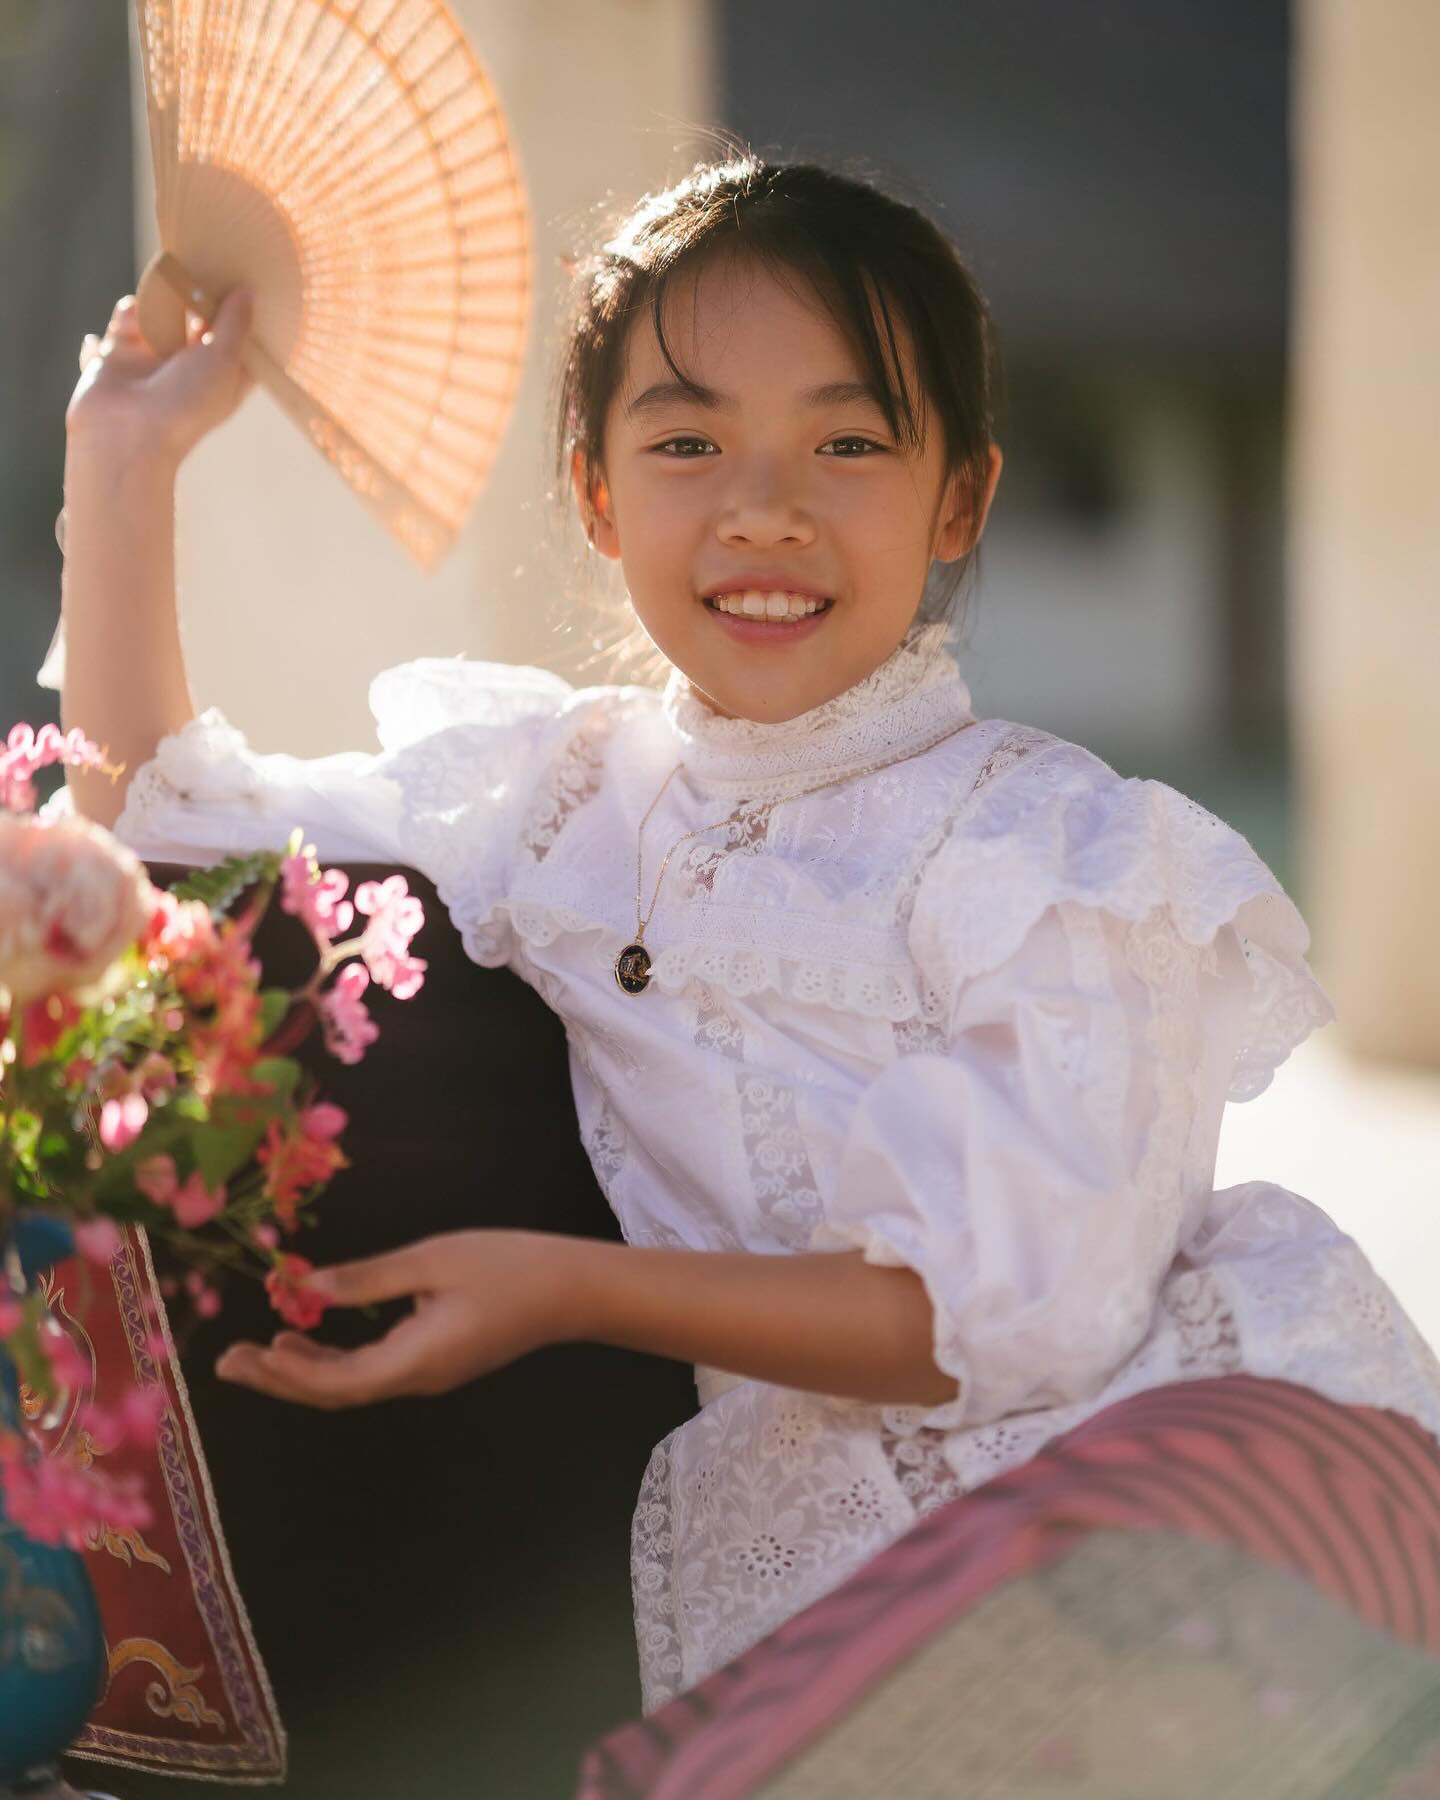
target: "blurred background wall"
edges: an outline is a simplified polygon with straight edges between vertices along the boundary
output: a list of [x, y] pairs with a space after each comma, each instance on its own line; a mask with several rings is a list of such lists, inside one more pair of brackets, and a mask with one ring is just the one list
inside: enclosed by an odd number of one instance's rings
[[[261, 393], [181, 471], [179, 542], [182, 615], [198, 702], [223, 706], [259, 747], [311, 752], [373, 741], [364, 696], [370, 674], [406, 656], [457, 653], [542, 663], [585, 678], [589, 584], [547, 498], [548, 396], [565, 257], [588, 243], [606, 206], [675, 177], [706, 151], [705, 127], [727, 126], [767, 154], [812, 156], [868, 170], [941, 217], [990, 294], [1008, 370], [1007, 463], [958, 647], [980, 712], [1029, 720], [1090, 745], [1124, 772], [1169, 779], [1244, 831], [1305, 909], [1345, 1028], [1369, 1051], [1440, 1064], [1440, 979], [1428, 919], [1440, 874], [1439, 748], [1425, 686], [1440, 666], [1438, 375], [1440, 7], [1431, 0], [1096, 0], [887, 0], [464, 0], [457, 7], [506, 105], [536, 215], [537, 316], [520, 404], [491, 483], [455, 553], [435, 576], [420, 577]], [[123, 0], [0, 0], [0, 308], [0, 719], [55, 717], [57, 697], [32, 685], [56, 616], [64, 409], [83, 332], [98, 330], [151, 251], [147, 155]]]

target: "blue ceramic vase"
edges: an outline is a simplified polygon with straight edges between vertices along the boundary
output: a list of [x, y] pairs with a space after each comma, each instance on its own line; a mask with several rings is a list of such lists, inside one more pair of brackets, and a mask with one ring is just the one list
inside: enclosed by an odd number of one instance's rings
[[[104, 1638], [92, 1584], [80, 1553], [34, 1541], [7, 1519], [0, 1494], [0, 1798], [68, 1791], [58, 1784], [58, 1758], [79, 1733], [103, 1690], [106, 1656]], [[68, 1231], [54, 1220], [22, 1217], [0, 1243], [6, 1286], [35, 1284], [46, 1269], [71, 1251]], [[0, 1351], [0, 1426], [24, 1431], [17, 1376], [8, 1358]]]

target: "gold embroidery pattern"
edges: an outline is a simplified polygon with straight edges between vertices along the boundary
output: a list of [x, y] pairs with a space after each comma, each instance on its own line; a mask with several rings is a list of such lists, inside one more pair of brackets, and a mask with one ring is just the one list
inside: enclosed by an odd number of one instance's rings
[[98, 1545], [112, 1556], [130, 1566], [136, 1561], [158, 1568], [166, 1577], [172, 1574], [172, 1567], [167, 1558], [150, 1547], [138, 1529], [118, 1530], [106, 1527], [98, 1537]]
[[125, 1668], [137, 1662], [147, 1663], [159, 1671], [164, 1683], [153, 1681], [146, 1688], [146, 1704], [157, 1716], [176, 1719], [193, 1727], [212, 1726], [223, 1731], [225, 1718], [206, 1704], [196, 1684], [207, 1672], [204, 1664], [191, 1668], [185, 1667], [158, 1642], [147, 1638], [127, 1638], [113, 1647], [109, 1655], [109, 1674], [111, 1681]]

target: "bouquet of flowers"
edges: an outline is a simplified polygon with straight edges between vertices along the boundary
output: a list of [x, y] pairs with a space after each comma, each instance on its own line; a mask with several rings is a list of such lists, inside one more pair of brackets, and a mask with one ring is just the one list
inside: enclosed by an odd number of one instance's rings
[[[7, 1357], [35, 1414], [55, 1409], [73, 1395], [86, 1372], [23, 1253], [26, 1232], [49, 1234], [52, 1251], [106, 1265], [120, 1248], [122, 1227], [141, 1226], [173, 1252], [190, 1306], [203, 1318], [219, 1310], [218, 1280], [233, 1269], [262, 1276], [276, 1311], [298, 1330], [317, 1324], [325, 1302], [305, 1286], [311, 1265], [284, 1245], [346, 1158], [340, 1145], [346, 1114], [320, 1097], [287, 1052], [318, 1022], [332, 1055], [354, 1064], [379, 1034], [363, 998], [371, 980], [402, 1000], [420, 990], [426, 964], [409, 953], [424, 912], [401, 876], [360, 884], [350, 900], [343, 871], [322, 871], [298, 829], [284, 851], [230, 858], [167, 891], [152, 886], [141, 863], [104, 828], [80, 816], [35, 817], [34, 772], [55, 762], [119, 774], [82, 732], [15, 725], [0, 752], [0, 1373]], [[91, 1459], [42, 1456], [0, 1406], [0, 1510], [35, 1539], [79, 1548], [98, 1531], [144, 1527], [149, 1515], [136, 1486], [98, 1472]], [[278, 889], [283, 909], [304, 921], [319, 957], [301, 989], [263, 988], [250, 939]], [[134, 1387], [112, 1408], [87, 1407], [79, 1422], [93, 1449], [154, 1441], [164, 1394]]]

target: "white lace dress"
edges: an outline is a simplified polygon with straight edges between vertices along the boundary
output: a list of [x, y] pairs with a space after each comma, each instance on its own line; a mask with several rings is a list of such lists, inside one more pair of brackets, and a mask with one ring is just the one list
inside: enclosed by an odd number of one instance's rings
[[[1406, 1413], [1440, 1437], [1440, 1365], [1358, 1248], [1315, 1205], [1265, 1180], [1212, 1189], [1222, 1106], [1260, 1094], [1289, 1050], [1333, 1011], [1303, 959], [1309, 936], [1300, 915], [1242, 836], [1163, 783], [1122, 778], [1089, 752], [1035, 728], [974, 716], [959, 670], [930, 626], [857, 687], [795, 721], [769, 726], [719, 718], [677, 673], [666, 690], [570, 686], [538, 670], [429, 658], [384, 671], [370, 689], [381, 749], [310, 759], [256, 753], [214, 708], [169, 739], [135, 776], [117, 833], [146, 856], [195, 861], [283, 842], [301, 823], [326, 859], [389, 858], [430, 875], [477, 962], [511, 965], [565, 1021], [581, 1135], [629, 1243], [775, 1254], [860, 1247], [869, 1261], [917, 1269], [934, 1305], [934, 1357], [957, 1382], [956, 1398], [936, 1407], [871, 1404], [697, 1370], [700, 1410], [653, 1451], [633, 1521], [633, 1580], [644, 1709], [654, 1710], [836, 1585], [933, 1507], [1032, 1455], [1046, 1440], [1125, 1394], [1173, 1380], [1244, 1370]], [[662, 854], [682, 834], [757, 798], [843, 776], [908, 750], [912, 759], [692, 840], [672, 860], [648, 934], [653, 984], [628, 998], [612, 975], [617, 952], [634, 937], [636, 827], [676, 762], [680, 764], [645, 833], [647, 901]]]

